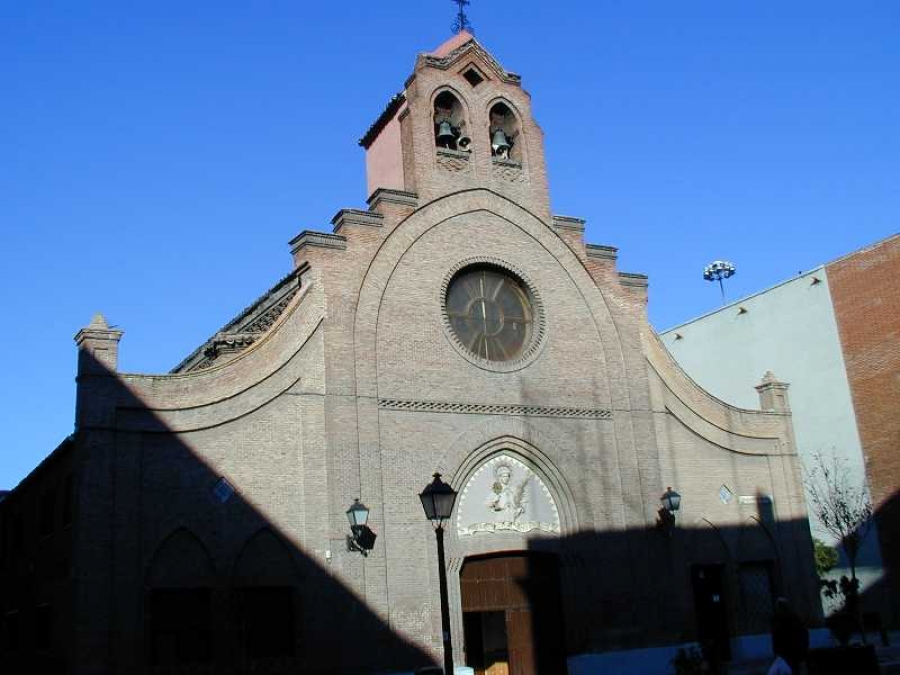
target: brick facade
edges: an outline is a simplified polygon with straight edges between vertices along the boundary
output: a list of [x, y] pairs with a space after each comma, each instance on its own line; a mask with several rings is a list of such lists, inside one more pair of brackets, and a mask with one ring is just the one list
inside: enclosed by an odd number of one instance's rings
[[[9, 672], [24, 670], [24, 664], [37, 672], [65, 672], [71, 641], [68, 622], [73, 615], [73, 597], [75, 578], [72, 555], [73, 551], [74, 524], [77, 520], [75, 500], [77, 472], [73, 462], [74, 443], [68, 438], [15, 490], [0, 502], [0, 664], [23, 666], [19, 668], [10, 668]], [[19, 660], [26, 653], [29, 658]]]
[[876, 509], [878, 530], [885, 567], [891, 582], [896, 624], [900, 618], [896, 613], [900, 610], [900, 462], [900, 321], [900, 234], [840, 259], [826, 266], [857, 423], [866, 464], [866, 470]]

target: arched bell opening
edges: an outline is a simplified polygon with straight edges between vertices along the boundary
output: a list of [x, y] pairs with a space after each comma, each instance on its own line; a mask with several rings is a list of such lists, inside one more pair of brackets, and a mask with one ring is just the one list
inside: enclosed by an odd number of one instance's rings
[[522, 162], [521, 144], [519, 143], [520, 127], [517, 117], [511, 108], [504, 102], [498, 102], [491, 107], [489, 114], [489, 137], [492, 156], [499, 159]]
[[466, 152], [471, 151], [471, 141], [466, 132], [466, 123], [464, 109], [459, 99], [450, 90], [443, 90], [434, 98], [433, 112], [435, 143], [437, 148], [462, 151]]

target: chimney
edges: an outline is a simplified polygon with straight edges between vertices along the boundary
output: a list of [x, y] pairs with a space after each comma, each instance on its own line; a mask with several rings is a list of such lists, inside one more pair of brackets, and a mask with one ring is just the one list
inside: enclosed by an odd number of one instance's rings
[[790, 413], [790, 406], [787, 394], [789, 384], [778, 380], [772, 371], [767, 371], [763, 377], [761, 383], [755, 387], [758, 392], [760, 400], [760, 406], [763, 411], [771, 412]]
[[78, 375], [90, 374], [97, 375], [116, 372], [118, 364], [118, 347], [123, 331], [111, 329], [103, 315], [97, 312], [92, 319], [89, 325], [81, 329], [74, 338], [79, 350], [78, 365]]

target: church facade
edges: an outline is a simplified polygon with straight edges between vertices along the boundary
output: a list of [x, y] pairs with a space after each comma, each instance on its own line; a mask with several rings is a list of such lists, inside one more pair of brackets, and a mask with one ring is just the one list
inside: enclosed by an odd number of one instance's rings
[[[413, 73], [363, 139], [370, 192], [367, 210], [340, 210], [330, 232], [303, 232], [292, 241], [293, 270], [168, 375], [136, 375], [117, 372], [118, 332], [99, 315], [76, 338], [79, 354], [76, 432], [2, 503], [5, 664], [46, 657], [73, 673], [265, 672], [410, 672], [443, 659], [436, 543], [417, 496], [437, 472], [460, 493], [445, 531], [451, 631], [456, 664], [483, 673], [602, 672], [645, 672], [665, 666], [677, 646], [698, 641], [726, 661], [762, 648], [775, 596], [784, 594], [810, 623], [820, 618], [808, 524], [786, 385], [770, 374], [757, 384], [760, 410], [736, 409], [707, 394], [681, 371], [646, 321], [647, 278], [617, 271], [615, 248], [583, 242], [584, 220], [551, 214], [543, 137], [518, 76], [505, 69], [466, 31], [418, 60]], [[357, 498], [368, 507], [376, 541], [366, 555], [348, 541], [347, 509]], [[45, 579], [26, 564], [49, 549], [48, 540], [66, 550], [66, 570]], [[44, 539], [20, 535], [46, 506], [52, 512]], [[681, 494], [681, 508], [671, 517], [659, 500], [669, 488]], [[40, 643], [31, 634], [38, 617], [54, 629]], [[54, 529], [52, 515], [65, 507], [70, 523]]]

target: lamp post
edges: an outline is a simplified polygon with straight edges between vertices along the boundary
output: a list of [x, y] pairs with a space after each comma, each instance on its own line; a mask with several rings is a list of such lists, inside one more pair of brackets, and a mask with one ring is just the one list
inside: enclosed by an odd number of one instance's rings
[[447, 484], [442, 481], [440, 473], [435, 473], [432, 481], [419, 496], [427, 518], [431, 521], [434, 527], [437, 542], [442, 628], [442, 634], [444, 653], [444, 675], [453, 675], [453, 662], [445, 559], [444, 546], [444, 532], [443, 523], [450, 518], [457, 493]]
[[672, 536], [675, 524], [675, 513], [680, 509], [681, 495], [669, 486], [666, 491], [661, 497], [662, 508], [658, 512], [660, 520], [658, 524], [668, 536]]
[[719, 261], [717, 260], [707, 266], [704, 270], [703, 276], [706, 281], [718, 281], [722, 297], [722, 301], [724, 306], [725, 298], [723, 280], [732, 277], [736, 272], [736, 267], [731, 263], [727, 261]]

